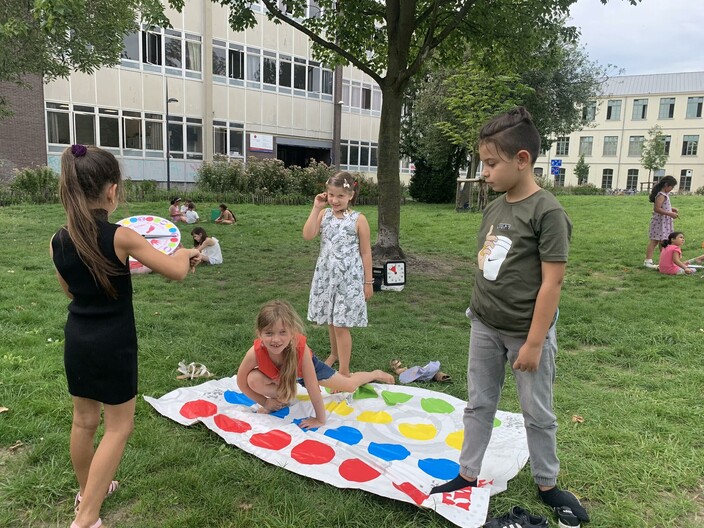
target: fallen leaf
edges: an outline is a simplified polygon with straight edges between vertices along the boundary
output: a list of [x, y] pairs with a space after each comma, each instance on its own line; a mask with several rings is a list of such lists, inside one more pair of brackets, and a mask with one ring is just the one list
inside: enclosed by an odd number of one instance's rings
[[571, 421], [574, 423], [584, 423], [585, 419], [581, 416], [577, 415], [573, 415]]
[[157, 311], [156, 313], [155, 311], [153, 315], [156, 316], [160, 316], [161, 314], [161, 313]]
[[244, 511], [248, 511], [252, 509], [253, 505], [249, 503], [244, 503], [239, 505], [239, 508]]
[[19, 440], [17, 440], [13, 445], [8, 448], [9, 451], [14, 451], [23, 446], [24, 444]]
[[9, 411], [9, 408], [2, 406], [0, 406], [0, 413], [6, 412]]

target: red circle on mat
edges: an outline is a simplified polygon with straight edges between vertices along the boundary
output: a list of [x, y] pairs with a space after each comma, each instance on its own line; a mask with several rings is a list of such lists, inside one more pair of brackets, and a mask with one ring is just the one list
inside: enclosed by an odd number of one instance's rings
[[376, 470], [361, 460], [356, 458], [346, 460], [339, 466], [339, 474], [348, 481], [357, 482], [367, 482], [373, 480], [379, 476], [380, 472]]
[[185, 403], [180, 410], [180, 414], [186, 418], [191, 419], [207, 417], [217, 414], [217, 406], [211, 402], [203, 400], [195, 400]]
[[217, 426], [224, 431], [228, 432], [237, 433], [243, 433], [251, 429], [251, 425], [243, 421], [230, 418], [225, 415], [219, 414], [214, 417], [214, 421]]
[[313, 465], [325, 464], [331, 461], [335, 457], [335, 452], [329, 445], [313, 440], [305, 440], [292, 449], [291, 455], [293, 459], [302, 464]]
[[289, 445], [291, 441], [291, 435], [280, 430], [272, 430], [271, 432], [255, 434], [250, 438], [250, 443], [255, 446], [276, 451], [281, 449]]

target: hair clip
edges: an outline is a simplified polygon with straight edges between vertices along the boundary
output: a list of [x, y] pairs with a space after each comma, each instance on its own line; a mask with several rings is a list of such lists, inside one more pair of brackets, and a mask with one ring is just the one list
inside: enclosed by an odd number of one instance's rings
[[343, 188], [350, 188], [350, 184], [346, 181], [344, 181], [343, 184]]
[[87, 147], [83, 145], [79, 144], [76, 144], [72, 145], [71, 150], [72, 154], [76, 157], [82, 157], [86, 155], [87, 151]]

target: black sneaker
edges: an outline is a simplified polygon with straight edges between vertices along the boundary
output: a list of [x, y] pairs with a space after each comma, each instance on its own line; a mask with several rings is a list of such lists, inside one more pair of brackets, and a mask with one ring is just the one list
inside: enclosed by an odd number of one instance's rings
[[548, 522], [545, 517], [533, 515], [518, 506], [512, 508], [509, 513], [500, 517], [492, 519], [483, 525], [484, 528], [548, 528]]
[[572, 511], [569, 507], [563, 506], [554, 508], [554, 510], [558, 520], [558, 528], [580, 528], [580, 522], [576, 515]]

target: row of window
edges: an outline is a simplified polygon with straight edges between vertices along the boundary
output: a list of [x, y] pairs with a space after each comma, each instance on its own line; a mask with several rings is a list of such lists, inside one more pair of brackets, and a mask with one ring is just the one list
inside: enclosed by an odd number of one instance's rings
[[[685, 118], [690, 119], [701, 118], [704, 101], [704, 96], [688, 97], [685, 112]], [[673, 119], [675, 116], [675, 110], [676, 102], [675, 97], [664, 97], [660, 99], [658, 111], [658, 119]], [[648, 118], [648, 113], [649, 99], [645, 98], [633, 99], [631, 118], [633, 120], [644, 120]], [[607, 99], [606, 116], [606, 121], [619, 121], [621, 118], [622, 106], [622, 99]], [[591, 122], [595, 120], [597, 108], [595, 101], [591, 101], [584, 106], [582, 110], [582, 117], [584, 121]]]
[[[682, 145], [681, 156], [696, 156], [698, 152], [698, 147], [699, 135], [684, 135]], [[628, 153], [628, 157], [641, 157], [645, 136], [637, 136], [629, 136]], [[606, 157], [617, 155], [619, 136], [604, 136], [603, 143], [602, 156]], [[593, 155], [594, 136], [580, 136], [579, 141], [578, 154], [588, 157]], [[570, 146], [570, 137], [565, 136], [557, 138], [555, 156], [569, 156]], [[671, 136], [668, 135], [664, 137], [665, 154], [670, 154]]]
[[[693, 171], [692, 169], [682, 169], [680, 174], [679, 187], [680, 191], [688, 192], [691, 191], [691, 187]], [[628, 169], [627, 173], [625, 189], [629, 190], [638, 191], [638, 185], [639, 169]], [[610, 168], [604, 168], [602, 172], [601, 188], [606, 189], [612, 189], [613, 183], [614, 170]], [[559, 173], [554, 175], [554, 186], [565, 186], [566, 168], [560, 168]], [[543, 177], [543, 169], [538, 167], [535, 170], [536, 176]], [[582, 185], [588, 183], [588, 178], [578, 181], [578, 185]], [[655, 176], [654, 181], [657, 182], [662, 176]]]

